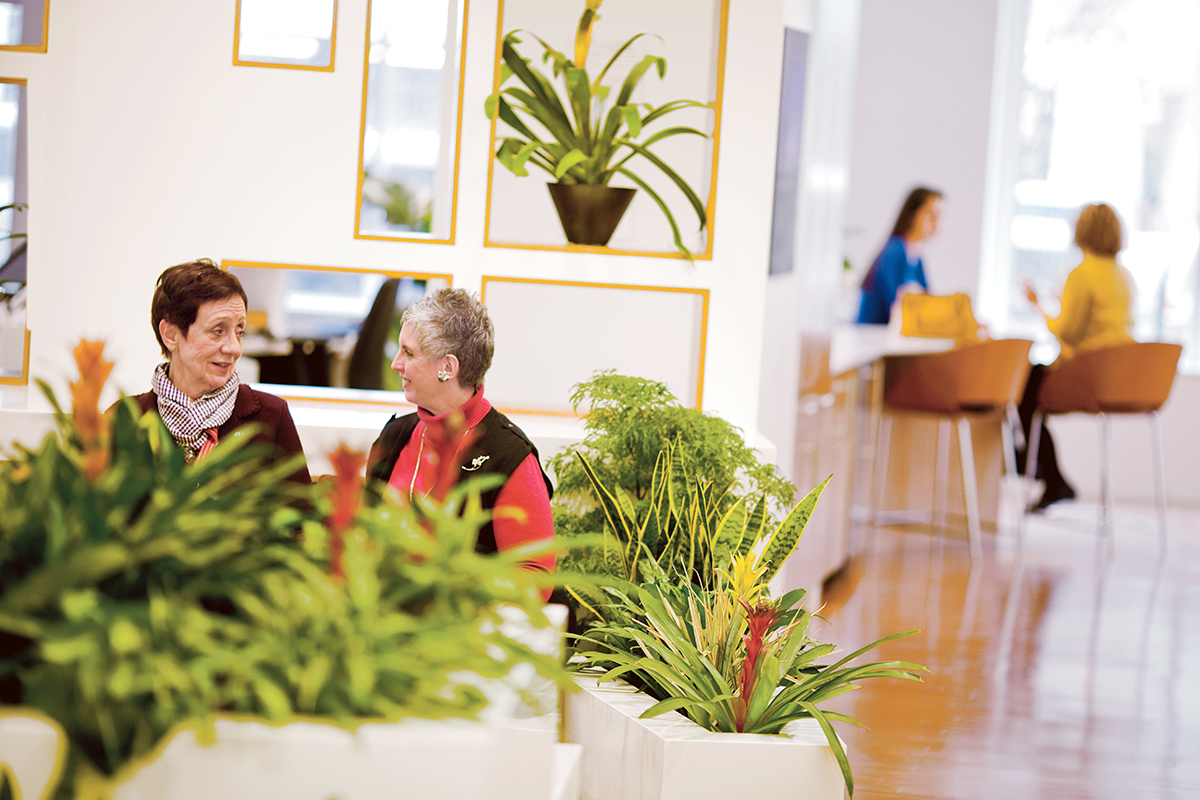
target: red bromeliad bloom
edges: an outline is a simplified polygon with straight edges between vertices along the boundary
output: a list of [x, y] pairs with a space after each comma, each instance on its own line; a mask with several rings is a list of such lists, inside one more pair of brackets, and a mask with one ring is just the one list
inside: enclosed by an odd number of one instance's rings
[[777, 605], [767, 600], [761, 600], [751, 606], [743, 600], [741, 604], [746, 613], [749, 630], [744, 639], [746, 654], [742, 663], [739, 691], [739, 698], [742, 702], [737, 705], [737, 723], [738, 733], [744, 730], [745, 715], [755, 683], [758, 663], [764, 649], [767, 633], [781, 614]]
[[73, 352], [80, 372], [80, 381], [69, 384], [73, 399], [72, 410], [76, 426], [81, 438], [84, 456], [83, 471], [88, 480], [94, 482], [99, 475], [103, 473], [109, 462], [109, 420], [99, 412], [99, 400], [101, 392], [114, 364], [102, 358], [104, 343], [82, 340]]
[[335, 473], [333, 495], [333, 510], [326, 522], [331, 534], [330, 547], [330, 573], [336, 577], [344, 577], [342, 563], [343, 535], [350, 526], [360, 502], [363, 481], [360, 473], [366, 461], [365, 453], [348, 448], [344, 443], [328, 456]]
[[464, 415], [457, 412], [448, 417], [442, 426], [432, 427], [427, 430], [428, 446], [433, 455], [434, 477], [427, 496], [438, 502], [442, 502], [451, 489], [456, 485], [462, 461], [470, 447], [478, 437], [478, 432], [467, 425]]

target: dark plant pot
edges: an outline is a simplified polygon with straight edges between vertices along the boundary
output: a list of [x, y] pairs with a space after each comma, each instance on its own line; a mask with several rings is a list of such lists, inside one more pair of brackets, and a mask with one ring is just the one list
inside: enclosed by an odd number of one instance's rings
[[568, 241], [573, 244], [605, 246], [609, 241], [635, 193], [636, 189], [596, 185], [549, 183], [548, 187]]

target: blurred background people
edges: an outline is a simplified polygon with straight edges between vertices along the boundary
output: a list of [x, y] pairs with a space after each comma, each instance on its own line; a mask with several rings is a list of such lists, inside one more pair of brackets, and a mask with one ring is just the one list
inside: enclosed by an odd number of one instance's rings
[[941, 211], [941, 192], [919, 186], [910, 192], [902, 207], [890, 236], [879, 255], [875, 259], [863, 280], [861, 301], [857, 322], [861, 324], [887, 324], [890, 319], [891, 309], [899, 293], [910, 290], [926, 291], [928, 287], [920, 255], [922, 243], [937, 232]]
[[[1048, 370], [1081, 352], [1133, 342], [1133, 321], [1134, 282], [1130, 273], [1115, 260], [1123, 245], [1121, 221], [1115, 211], [1105, 203], [1085, 206], [1081, 211], [1076, 224], [1074, 241], [1083, 253], [1083, 261], [1069, 273], [1062, 293], [1060, 312], [1057, 317], [1050, 316], [1043, 307], [1033, 287], [1026, 281], [1024, 289], [1026, 297], [1043, 318], [1049, 330], [1059, 341], [1061, 349], [1057, 360], [1049, 366], [1035, 364], [1030, 374], [1019, 410], [1027, 442], [1041, 384]], [[1045, 490], [1033, 510], [1039, 511], [1056, 502], [1073, 498], [1076, 493], [1059, 470], [1054, 443], [1047, 428], [1042, 426], [1035, 477], [1045, 482]], [[1019, 464], [1024, 465], [1024, 458], [1019, 456]]]
[[[246, 294], [237, 278], [205, 259], [169, 267], [158, 279], [152, 301], [152, 325], [166, 362], [153, 370], [151, 390], [134, 397], [142, 414], [157, 413], [176, 442], [187, 451], [188, 459], [203, 457], [218, 441], [242, 425], [254, 423], [259, 427], [254, 440], [272, 445], [274, 461], [303, 453], [301, 443], [285, 400], [241, 384], [236, 366], [242, 351], [241, 338], [246, 325]], [[289, 478], [300, 483], [311, 483], [305, 462]]]

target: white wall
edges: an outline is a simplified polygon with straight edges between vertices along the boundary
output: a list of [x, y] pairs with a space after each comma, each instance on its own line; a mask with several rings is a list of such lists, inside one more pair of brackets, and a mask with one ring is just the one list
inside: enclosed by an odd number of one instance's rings
[[997, 11], [997, 0], [902, 0], [863, 0], [852, 140], [852, 157], [847, 198], [845, 251], [860, 279], [887, 238], [906, 194], [917, 185], [927, 185], [945, 192], [941, 231], [926, 249], [925, 266], [931, 289], [937, 293], [975, 292], [978, 276]]
[[850, 156], [849, 148], [858, 37], [858, 0], [838, 2], [790, 2], [786, 7], [786, 22], [797, 29], [810, 31], [801, 143], [801, 164], [792, 273], [769, 276], [764, 324], [763, 365], [760, 400], [760, 431], [778, 445], [780, 470], [790, 478], [793, 474], [802, 332], [828, 330], [833, 321], [840, 280], [842, 216], [844, 212]]
[[[474, 0], [469, 12], [456, 245], [355, 241], [353, 234], [366, 2], [345, 0], [340, 4], [335, 73], [231, 66], [235, 0], [57, 0], [51, 6], [48, 54], [0, 53], [0, 75], [29, 78], [29, 92], [32, 375], [50, 379], [63, 398], [74, 371], [69, 349], [82, 337], [102, 338], [116, 363], [109, 391], [143, 392], [159, 355], [149, 324], [149, 303], [155, 278], [166, 266], [196, 257], [453, 273], [455, 285], [477, 290], [484, 275], [709, 289], [710, 295], [704, 406], [752, 432], [756, 425], [774, 150], [761, 144], [764, 131], [775, 131], [777, 108], [762, 98], [778, 96], [782, 0], [733, 0], [731, 5], [713, 259], [709, 262], [483, 248], [489, 126], [481, 107], [492, 86], [498, 4]], [[653, 348], [655, 343], [632, 338], [631, 346]], [[592, 330], [546, 334], [596, 336]], [[535, 308], [527, 324], [539, 325]]]

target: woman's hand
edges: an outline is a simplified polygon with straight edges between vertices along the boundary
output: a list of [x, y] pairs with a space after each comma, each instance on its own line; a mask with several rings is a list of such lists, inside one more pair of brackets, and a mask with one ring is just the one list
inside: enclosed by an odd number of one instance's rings
[[1025, 296], [1034, 308], [1040, 315], [1045, 316], [1044, 312], [1040, 305], [1037, 294], [1030, 282], [1026, 279], [1023, 286]]

